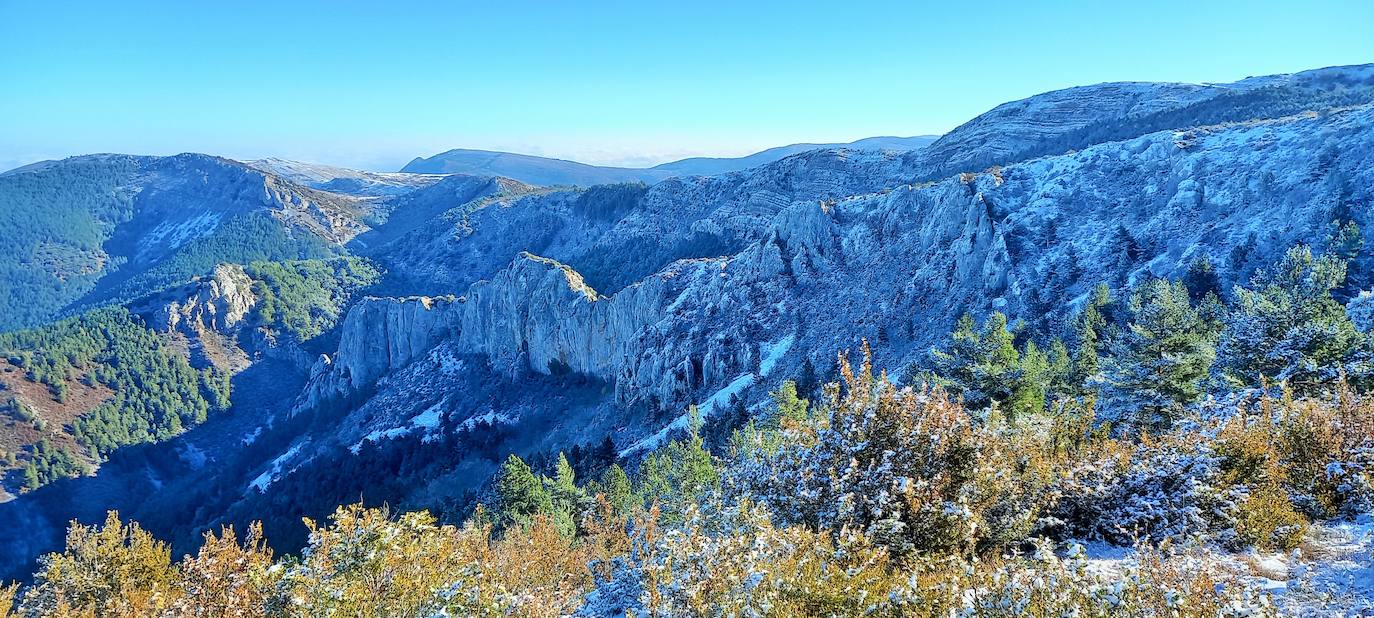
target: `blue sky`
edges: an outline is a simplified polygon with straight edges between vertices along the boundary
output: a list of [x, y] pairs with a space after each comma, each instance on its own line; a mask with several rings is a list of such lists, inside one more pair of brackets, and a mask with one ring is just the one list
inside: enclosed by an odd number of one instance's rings
[[457, 147], [510, 150], [609, 164], [642, 165], [699, 154], [736, 155], [791, 142], [845, 141], [866, 136], [941, 133], [1001, 102], [1057, 88], [1107, 81], [1232, 81], [1247, 76], [1374, 61], [1374, 1], [1222, 2], [1192, 0], [1152, 2], [682, 2], [507, 1], [388, 2], [52, 2], [0, 0], [0, 170], [46, 158], [105, 151], [153, 154], [199, 151], [239, 158], [275, 156], [390, 171], [414, 157]]

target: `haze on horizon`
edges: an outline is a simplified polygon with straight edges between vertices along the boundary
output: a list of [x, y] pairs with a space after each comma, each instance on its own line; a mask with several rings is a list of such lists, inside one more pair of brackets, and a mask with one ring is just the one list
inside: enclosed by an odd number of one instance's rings
[[795, 142], [845, 142], [865, 136], [939, 134], [1000, 103], [1055, 89], [1107, 81], [1227, 82], [1251, 76], [1374, 61], [1374, 3], [1349, 0], [1225, 3], [1168, 2], [1117, 7], [1077, 1], [1033, 6], [1015, 2], [985, 2], [973, 13], [957, 3], [866, 2], [841, 6], [818, 2], [730, 3], [711, 0], [684, 6], [620, 2], [408, 5], [383, 11], [362, 2], [298, 2], [287, 6], [154, 2], [0, 3], [0, 171], [40, 160], [93, 152], [160, 154], [195, 151], [246, 159], [270, 156], [390, 172], [414, 158], [454, 148], [501, 150], [637, 168], [691, 156], [735, 156]]

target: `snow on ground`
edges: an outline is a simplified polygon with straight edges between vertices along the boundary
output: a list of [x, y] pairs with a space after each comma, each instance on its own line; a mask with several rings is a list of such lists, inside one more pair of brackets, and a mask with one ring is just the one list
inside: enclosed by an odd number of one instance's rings
[[146, 234], [139, 242], [141, 252], [164, 245], [168, 248], [177, 248], [193, 240], [207, 236], [215, 231], [222, 217], [222, 213], [204, 212], [194, 217], [181, 221], [164, 221], [156, 226]]
[[378, 442], [382, 440], [389, 440], [397, 438], [410, 432], [412, 427], [397, 427], [392, 429], [382, 430], [375, 430], [364, 436], [362, 440], [350, 447], [350, 451], [355, 455], [359, 453], [362, 447], [365, 442]]
[[411, 419], [411, 425], [417, 428], [428, 430], [432, 430], [438, 428], [442, 420], [444, 412], [442, 408], [444, 402], [439, 402], [417, 415]]
[[293, 445], [284, 453], [273, 460], [266, 471], [250, 482], [250, 487], [255, 488], [261, 492], [265, 492], [280, 471], [284, 463], [299, 453], [305, 442], [300, 442]]
[[792, 347], [796, 339], [795, 334], [787, 336], [776, 342], [761, 344], [760, 351], [762, 357], [759, 370], [761, 376], [765, 377], [769, 375], [777, 364]]
[[[734, 398], [738, 398], [749, 388], [768, 376], [795, 342], [795, 334], [790, 334], [777, 341], [760, 345], [761, 358], [758, 373], [746, 373], [738, 376], [728, 384], [697, 404], [696, 409], [702, 420], [706, 419], [713, 413], [725, 409]], [[676, 431], [685, 431], [691, 421], [690, 414], [684, 413], [659, 431], [621, 451], [619, 457], [626, 457], [642, 451], [650, 451], [657, 448]]]
[[471, 431], [479, 424], [512, 424], [518, 419], [508, 414], [497, 412], [493, 410], [483, 415], [471, 417], [462, 423], [457, 427], [457, 431]]
[[1278, 599], [1280, 607], [1293, 613], [1310, 613], [1310, 608], [1324, 604], [1330, 609], [1345, 615], [1374, 615], [1374, 513], [1366, 513], [1351, 521], [1332, 521], [1314, 525], [1307, 541], [1294, 556], [1274, 559], [1270, 564], [1283, 562], [1290, 578]]
[[[1350, 521], [1333, 520], [1314, 524], [1303, 546], [1291, 553], [1267, 553], [1249, 552], [1218, 554], [1220, 563], [1252, 584], [1268, 590], [1285, 615], [1321, 616], [1374, 616], [1374, 514], [1366, 513]], [[1090, 570], [1109, 576], [1123, 573], [1126, 566], [1136, 559], [1132, 548], [1097, 542], [1084, 544]]]

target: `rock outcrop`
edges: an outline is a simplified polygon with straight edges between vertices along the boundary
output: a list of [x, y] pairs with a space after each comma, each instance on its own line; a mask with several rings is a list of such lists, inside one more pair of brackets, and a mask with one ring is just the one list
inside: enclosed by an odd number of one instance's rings
[[310, 381], [297, 406], [297, 410], [315, 407], [327, 402], [352, 399], [366, 392], [384, 375], [404, 367], [456, 332], [458, 318], [453, 297], [429, 297], [383, 298], [369, 297], [361, 300], [348, 312], [341, 326], [339, 345], [336, 354], [322, 356], [312, 369]]
[[228, 334], [240, 326], [258, 300], [252, 290], [252, 281], [240, 265], [218, 265], [210, 276], [195, 281], [180, 290], [182, 297], [151, 307], [148, 316], [152, 327], [168, 331], [177, 330], [189, 335], [194, 335], [209, 331]]
[[223, 264], [216, 267], [209, 276], [198, 278], [185, 285], [142, 299], [130, 305], [131, 311], [142, 316], [149, 327], [184, 339], [192, 364], [198, 367], [212, 366], [230, 373], [236, 373], [250, 365], [250, 358], [238, 343], [239, 336], [258, 300], [252, 289], [252, 281], [240, 265]]

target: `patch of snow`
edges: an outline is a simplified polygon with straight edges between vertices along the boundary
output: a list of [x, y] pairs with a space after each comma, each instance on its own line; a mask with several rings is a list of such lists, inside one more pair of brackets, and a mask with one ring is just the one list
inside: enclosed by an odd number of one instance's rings
[[273, 460], [267, 470], [253, 480], [249, 485], [261, 492], [265, 492], [280, 471], [284, 463], [299, 453], [304, 443], [304, 441], [293, 445], [284, 453]]
[[507, 414], [503, 413], [499, 413], [494, 410], [482, 415], [472, 417], [466, 420], [458, 426], [458, 431], [469, 431], [474, 429], [479, 424], [508, 424], [512, 423], [517, 419]]
[[[1314, 523], [1302, 548], [1289, 554], [1233, 553], [1216, 553], [1217, 561], [1251, 583], [1269, 592], [1284, 615], [1371, 615], [1374, 610], [1374, 514], [1363, 514], [1351, 521], [1334, 520]], [[1135, 562], [1135, 549], [1101, 542], [1083, 544], [1090, 571], [1109, 576], [1123, 574], [1126, 566]]]
[[382, 440], [389, 440], [397, 438], [410, 432], [412, 428], [408, 427], [398, 427], [386, 430], [375, 430], [364, 436], [362, 440], [350, 447], [350, 451], [355, 455], [359, 454], [364, 443], [369, 442], [378, 442]]
[[[728, 405], [732, 397], [737, 396], [757, 382], [759, 378], [750, 372], [740, 375], [697, 405], [697, 410], [703, 420], [709, 417], [714, 412]], [[639, 441], [620, 452], [619, 457], [626, 457], [642, 451], [651, 451], [661, 446], [674, 431], [686, 430], [691, 420], [690, 415], [685, 412], [656, 433]]]
[[795, 334], [791, 334], [775, 342], [762, 344], [760, 347], [760, 351], [762, 358], [760, 362], [759, 371], [760, 377], [766, 377], [771, 374], [776, 365], [792, 347], [795, 342], [796, 338]]
[[141, 252], [160, 246], [168, 248], [178, 248], [189, 242], [209, 235], [216, 230], [222, 217], [222, 213], [204, 212], [191, 218], [181, 221], [165, 221], [156, 226], [146, 234], [139, 242]]
[[435, 404], [411, 419], [412, 426], [428, 430], [439, 428], [444, 412], [442, 408], [443, 402]]

